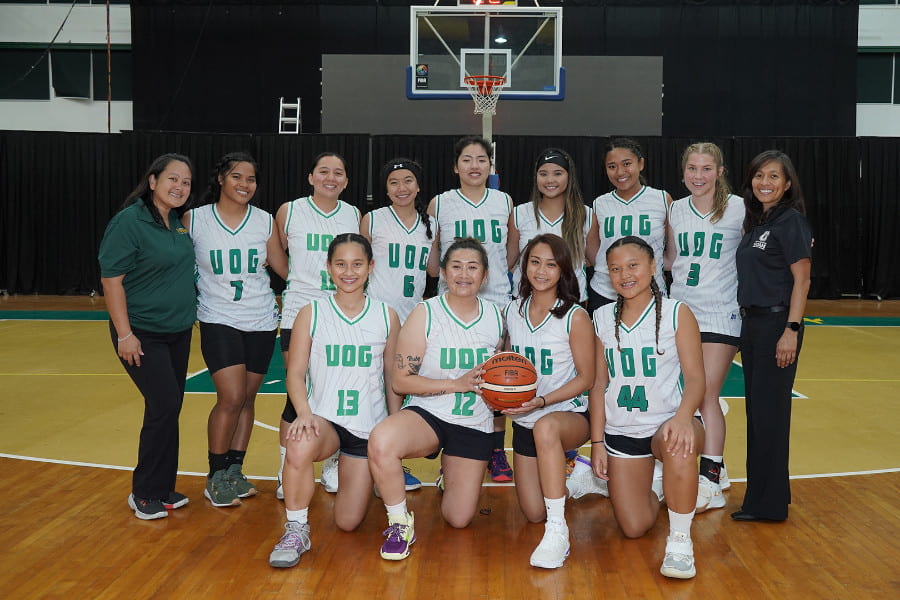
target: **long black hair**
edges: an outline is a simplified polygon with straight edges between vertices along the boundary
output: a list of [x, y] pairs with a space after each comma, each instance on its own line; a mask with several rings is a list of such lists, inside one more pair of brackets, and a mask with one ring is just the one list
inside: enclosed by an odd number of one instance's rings
[[[524, 299], [531, 296], [533, 288], [527, 276], [527, 263], [534, 248], [539, 244], [544, 243], [550, 248], [554, 259], [560, 271], [560, 276], [557, 286], [556, 294], [561, 303], [549, 312], [558, 318], [564, 317], [573, 305], [579, 301], [580, 293], [578, 281], [573, 267], [571, 254], [565, 241], [559, 236], [555, 234], [541, 234], [531, 239], [522, 251], [521, 268], [522, 275], [519, 286], [519, 297]], [[524, 307], [526, 302], [521, 302], [519, 309], [519, 314], [525, 318]]]
[[767, 150], [756, 156], [748, 165], [742, 189], [742, 194], [746, 210], [746, 214], [743, 228], [746, 233], [754, 226], [766, 221], [767, 215], [760, 201], [755, 197], [752, 187], [753, 179], [767, 162], [776, 161], [781, 165], [787, 185], [789, 184], [777, 206], [793, 208], [805, 216], [805, 204], [801, 186], [795, 167], [788, 155], [778, 150]]

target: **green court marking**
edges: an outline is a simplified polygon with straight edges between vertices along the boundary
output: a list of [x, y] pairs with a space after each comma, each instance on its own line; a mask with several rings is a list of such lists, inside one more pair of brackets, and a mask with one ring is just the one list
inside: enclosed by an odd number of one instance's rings
[[0, 319], [5, 320], [49, 320], [72, 321], [101, 321], [108, 320], [110, 315], [105, 311], [41, 311], [19, 310], [0, 310]]

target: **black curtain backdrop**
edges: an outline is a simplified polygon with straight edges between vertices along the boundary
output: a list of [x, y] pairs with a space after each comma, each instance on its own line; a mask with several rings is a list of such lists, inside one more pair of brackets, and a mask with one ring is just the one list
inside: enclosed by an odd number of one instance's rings
[[[858, 2], [854, 0], [572, 0], [565, 2], [563, 26], [564, 55], [662, 56], [664, 61], [663, 136], [852, 136], [855, 132], [855, 108]], [[279, 2], [272, 0], [136, 0], [132, 2], [132, 53], [134, 64], [134, 129], [221, 132], [275, 132], [279, 96], [303, 99], [303, 131], [319, 132], [321, 124], [321, 55], [348, 53], [403, 54], [409, 53], [409, 5], [432, 2], [400, 0], [366, 0]], [[547, 1], [543, 6], [561, 6], [561, 2]]]
[[[195, 163], [195, 199], [205, 190], [213, 163], [225, 152], [245, 149], [257, 158], [261, 166], [256, 203], [273, 214], [281, 203], [309, 193], [307, 174], [315, 156], [322, 151], [337, 151], [347, 159], [350, 182], [343, 198], [364, 212], [387, 204], [379, 174], [385, 161], [398, 155], [420, 160], [424, 169], [422, 192], [424, 198], [458, 185], [453, 170], [453, 136], [279, 135], [250, 135], [163, 133], [94, 134], [0, 131], [0, 289], [15, 293], [78, 294], [100, 289], [96, 252], [107, 223], [155, 156], [171, 151], [187, 154]], [[732, 138], [713, 138], [723, 149], [732, 186], [739, 193], [747, 163], [761, 151], [774, 147], [789, 153], [798, 169], [815, 238], [810, 298], [833, 298], [848, 294], [888, 298], [900, 296], [900, 273], [895, 264], [900, 252], [900, 206], [895, 195], [900, 186], [900, 138]], [[510, 193], [516, 205], [529, 201], [535, 157], [546, 146], [559, 146], [573, 154], [586, 204], [610, 189], [603, 166], [605, 138], [498, 136], [497, 165], [502, 189]], [[686, 138], [638, 138], [645, 148], [647, 180], [655, 187], [666, 189], [676, 200], [687, 193], [681, 182], [680, 158], [684, 147], [698, 139]]]

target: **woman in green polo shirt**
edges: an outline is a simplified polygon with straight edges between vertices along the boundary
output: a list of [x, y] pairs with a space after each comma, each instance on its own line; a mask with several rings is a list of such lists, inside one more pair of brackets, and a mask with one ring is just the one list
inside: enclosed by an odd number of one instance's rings
[[107, 227], [99, 251], [102, 284], [110, 317], [110, 331], [113, 345], [126, 371], [144, 397], [145, 407], [136, 466], [133, 473], [132, 491], [127, 502], [139, 519], [155, 519], [167, 516], [167, 511], [188, 504], [188, 498], [175, 491], [179, 438], [178, 421], [183, 399], [193, 323], [196, 318], [196, 297], [194, 285], [194, 250], [188, 233], [179, 219], [190, 204], [192, 168], [189, 158], [176, 154], [165, 154], [154, 161]]

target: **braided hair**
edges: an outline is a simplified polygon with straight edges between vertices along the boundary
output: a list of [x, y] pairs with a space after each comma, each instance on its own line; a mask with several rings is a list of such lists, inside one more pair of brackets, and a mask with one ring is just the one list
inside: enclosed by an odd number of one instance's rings
[[[661, 356], [666, 351], [659, 349], [659, 334], [662, 317], [662, 294], [656, 281], [655, 277], [651, 274], [650, 288], [654, 299], [656, 320], [655, 325], [655, 331], [656, 353]], [[646, 241], [639, 237], [635, 236], [627, 236], [617, 240], [607, 249], [606, 254], [607, 260], [611, 251], [617, 248], [628, 244], [632, 244], [638, 246], [649, 257], [651, 261], [655, 260], [653, 249]], [[624, 305], [624, 297], [618, 293], [614, 309], [615, 325], [615, 337], [617, 344], [617, 351], [622, 352], [620, 344], [620, 327]]]

